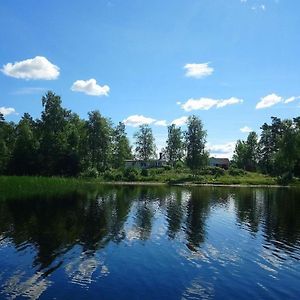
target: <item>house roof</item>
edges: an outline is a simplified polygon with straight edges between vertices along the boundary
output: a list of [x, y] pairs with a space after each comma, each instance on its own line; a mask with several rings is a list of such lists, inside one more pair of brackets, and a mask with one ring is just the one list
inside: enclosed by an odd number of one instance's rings
[[166, 162], [166, 160], [160, 159], [154, 159], [150, 160], [125, 160], [125, 162]]
[[227, 158], [218, 158], [212, 157], [209, 159], [219, 164], [229, 164], [229, 159]]

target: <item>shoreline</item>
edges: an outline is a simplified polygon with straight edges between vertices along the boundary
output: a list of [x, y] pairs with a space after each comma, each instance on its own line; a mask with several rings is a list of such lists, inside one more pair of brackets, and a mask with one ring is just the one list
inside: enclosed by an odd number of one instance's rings
[[182, 183], [175, 183], [153, 182], [131, 181], [130, 182], [122, 181], [117, 181], [115, 182], [111, 181], [107, 182], [103, 181], [100, 181], [99, 184], [115, 185], [142, 186], [142, 185], [147, 186], [169, 186], [190, 187], [236, 187], [241, 188], [239, 187], [256, 188], [291, 188], [296, 187], [298, 186], [287, 185], [289, 186], [277, 185], [271, 185], [249, 184], [223, 184], [201, 183], [194, 183], [190, 182]]

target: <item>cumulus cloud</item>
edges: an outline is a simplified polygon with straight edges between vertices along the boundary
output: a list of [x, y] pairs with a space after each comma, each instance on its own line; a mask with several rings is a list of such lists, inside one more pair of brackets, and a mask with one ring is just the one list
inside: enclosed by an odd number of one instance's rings
[[250, 127], [246, 126], [245, 126], [241, 128], [240, 127], [240, 131], [244, 133], [249, 133], [253, 131]]
[[176, 119], [169, 123], [165, 120], [159, 120], [149, 117], [147, 117], [143, 115], [132, 115], [123, 120], [123, 123], [128, 126], [135, 127], [146, 124], [148, 125], [163, 126], [165, 127], [169, 125], [169, 124], [173, 124], [177, 126], [180, 126], [185, 124], [188, 118], [187, 116], [179, 117], [181, 118]]
[[231, 98], [223, 100], [218, 100], [217, 107], [218, 108], [224, 107], [228, 105], [232, 105], [242, 103], [243, 101], [243, 99], [239, 99], [234, 97], [231, 97]]
[[108, 94], [110, 90], [109, 86], [106, 85], [102, 86], [98, 85], [96, 80], [92, 78], [88, 80], [78, 80], [74, 82], [71, 88], [72, 91], [78, 92], [82, 92], [88, 95], [93, 96], [108, 96]]
[[14, 108], [10, 107], [0, 107], [0, 113], [1, 113], [5, 116], [13, 114], [17, 114]]
[[199, 63], [201, 64], [193, 63], [189, 63], [185, 65], [184, 68], [186, 71], [185, 75], [186, 77], [190, 77], [197, 78], [197, 79], [202, 78], [208, 76], [212, 74], [214, 70], [213, 68], [209, 66], [209, 63]]
[[261, 109], [265, 108], [270, 107], [278, 103], [283, 101], [283, 99], [282, 97], [277, 95], [274, 93], [271, 94], [261, 98], [261, 100], [257, 103], [256, 108], [257, 109]]
[[177, 126], [181, 126], [185, 124], [187, 122], [188, 118], [187, 116], [182, 116], [182, 117], [175, 119], [170, 123], [173, 124]]
[[286, 99], [285, 99], [284, 103], [287, 104], [294, 101], [298, 99], [300, 99], [300, 96], [294, 96], [290, 97]]
[[167, 122], [165, 121], [167, 120], [158, 120], [157, 122], [156, 120], [154, 124], [158, 126], [168, 126]]
[[202, 110], [208, 110], [214, 107], [221, 108], [230, 105], [241, 103], [244, 102], [242, 101], [244, 100], [233, 97], [232, 97], [228, 99], [216, 99], [208, 98], [192, 99], [194, 98], [189, 99], [183, 104], [181, 106], [185, 111]]
[[156, 120], [152, 118], [146, 117], [142, 115], [133, 115], [123, 120], [123, 123], [128, 126], [137, 127], [141, 125], [148, 124], [148, 125], [154, 123]]
[[279, 103], [282, 103], [287, 104], [295, 101], [296, 100], [300, 99], [300, 96], [292, 96], [288, 98], [285, 99], [285, 98], [278, 95], [274, 93], [271, 94], [261, 98], [261, 100], [257, 103], [256, 108], [257, 109], [267, 108]]
[[212, 145], [214, 144], [208, 144], [208, 149], [210, 153], [210, 156], [221, 158], [227, 158], [231, 159], [233, 155], [235, 147], [236, 142], [227, 142], [229, 143], [222, 144], [218, 144]]
[[44, 57], [42, 56], [37, 56], [34, 58], [25, 60], [13, 63], [6, 63], [1, 70], [5, 75], [16, 78], [20, 79], [31, 80], [52, 80], [57, 79], [60, 73], [59, 71], [59, 67], [53, 64]]

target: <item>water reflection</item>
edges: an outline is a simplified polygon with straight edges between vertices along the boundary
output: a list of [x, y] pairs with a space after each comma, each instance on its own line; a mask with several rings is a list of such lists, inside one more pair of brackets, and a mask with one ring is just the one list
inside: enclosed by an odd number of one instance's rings
[[[141, 281], [141, 277], [161, 273], [165, 281], [169, 280], [169, 276], [178, 276], [177, 288], [167, 295], [188, 298], [197, 295], [204, 298], [211, 295], [218, 296], [215, 284], [217, 278], [221, 279], [238, 277], [242, 284], [244, 280], [240, 265], [256, 266], [255, 276], [263, 276], [267, 274], [277, 279], [278, 270], [284, 270], [287, 278], [292, 275], [299, 279], [300, 270], [292, 268], [284, 262], [297, 262], [300, 258], [300, 213], [299, 189], [214, 188], [124, 187], [110, 187], [104, 186], [100, 189], [78, 192], [53, 199], [46, 196], [26, 199], [12, 199], [0, 202], [0, 293], [10, 298], [20, 296], [31, 298], [37, 298], [43, 294], [55, 295], [58, 291], [55, 287], [65, 288], [70, 283], [96, 292], [99, 281], [106, 280], [112, 285], [117, 279], [127, 289], [134, 283], [141, 285], [138, 289], [150, 287], [148, 282]], [[124, 262], [129, 264], [125, 267], [133, 272], [126, 278], [122, 277]], [[171, 287], [162, 285], [159, 296], [163, 294]], [[259, 282], [258, 286], [268, 290], [266, 282]], [[203, 281], [207, 274], [212, 281]], [[76, 291], [69, 287], [71, 295]], [[205, 270], [204, 274], [199, 274], [200, 269]], [[88, 296], [94, 298], [94, 293]], [[126, 257], [130, 253], [134, 256]], [[219, 290], [223, 286], [219, 283]]]

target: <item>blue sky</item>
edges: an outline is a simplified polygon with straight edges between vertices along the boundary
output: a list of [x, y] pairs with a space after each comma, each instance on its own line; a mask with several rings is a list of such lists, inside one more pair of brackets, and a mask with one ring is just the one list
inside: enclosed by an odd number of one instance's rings
[[271, 116], [289, 118], [298, 116], [300, 109], [300, 43], [300, 0], [200, 0], [144, 1], [140, 0], [78, 1], [38, 1], [28, 0], [0, 1], [0, 87], [0, 110], [5, 113], [6, 120], [17, 121], [25, 111], [38, 118], [42, 110], [40, 97], [49, 89], [62, 96], [63, 105], [86, 119], [89, 111], [97, 109], [105, 116], [112, 118], [113, 122], [126, 121], [128, 134], [130, 139], [140, 123], [150, 123], [155, 135], [158, 148], [163, 147], [167, 132], [166, 125], [174, 121], [184, 127], [185, 117], [194, 114], [201, 118], [207, 131], [209, 147], [216, 156], [230, 156], [235, 140], [246, 137], [250, 128], [257, 131], [264, 122], [269, 122]]

